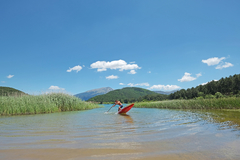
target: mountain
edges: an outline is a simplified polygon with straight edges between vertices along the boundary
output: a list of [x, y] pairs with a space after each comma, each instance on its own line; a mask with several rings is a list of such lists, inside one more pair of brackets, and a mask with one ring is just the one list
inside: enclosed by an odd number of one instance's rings
[[170, 95], [170, 94], [175, 92], [179, 90], [173, 90], [171, 91], [153, 91], [160, 94]]
[[86, 101], [87, 100], [98, 95], [106, 94], [107, 93], [111, 91], [113, 91], [113, 89], [109, 87], [102, 87], [104, 88], [100, 88], [91, 90], [81, 93], [74, 95], [75, 96], [81, 99]]
[[107, 94], [101, 95], [96, 96], [89, 99], [88, 101], [101, 102], [114, 102], [115, 100], [119, 100], [124, 103], [124, 101], [132, 99], [137, 99], [144, 96], [149, 95], [153, 95], [153, 94], [157, 95], [158, 94], [154, 92], [146, 89], [134, 87], [127, 87], [125, 88], [119, 89], [108, 92]]
[[9, 87], [4, 87], [0, 86], [0, 96], [18, 96], [25, 95], [27, 94], [19, 90]]

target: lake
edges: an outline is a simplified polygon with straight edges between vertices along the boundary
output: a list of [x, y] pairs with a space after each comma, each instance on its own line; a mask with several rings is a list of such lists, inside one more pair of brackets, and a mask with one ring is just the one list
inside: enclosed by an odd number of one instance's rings
[[216, 159], [237, 160], [240, 156], [240, 112], [224, 111], [177, 110], [159, 109], [132, 108], [125, 116], [116, 114], [117, 107], [112, 108], [107, 114], [105, 112], [113, 105], [104, 105], [104, 107], [91, 110], [45, 114], [13, 116], [0, 116], [0, 159], [8, 160], [45, 159], [59, 160], [66, 159], [76, 160], [79, 159], [154, 159], [189, 159], [193, 160]]

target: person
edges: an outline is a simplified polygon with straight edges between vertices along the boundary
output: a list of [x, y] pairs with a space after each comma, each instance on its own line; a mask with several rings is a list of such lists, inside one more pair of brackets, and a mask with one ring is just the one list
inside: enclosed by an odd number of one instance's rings
[[111, 107], [117, 106], [115, 105], [119, 105], [118, 111], [122, 109], [120, 108], [123, 108], [123, 105], [120, 101], [116, 100], [115, 101], [115, 102], [113, 106]]

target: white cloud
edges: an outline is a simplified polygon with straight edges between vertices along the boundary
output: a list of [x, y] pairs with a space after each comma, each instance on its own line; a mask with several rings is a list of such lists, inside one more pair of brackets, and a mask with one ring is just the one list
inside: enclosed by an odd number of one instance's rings
[[9, 78], [9, 79], [15, 76], [13, 75], [8, 75], [7, 78]]
[[103, 61], [98, 61], [94, 63], [93, 63], [90, 65], [92, 69], [95, 69], [96, 68], [98, 72], [106, 71], [108, 69], [119, 69], [119, 71], [128, 70], [141, 69], [141, 67], [140, 67], [136, 64], [128, 64], [123, 60], [117, 60], [109, 62]]
[[148, 71], [148, 73], [151, 73], [151, 71]]
[[76, 66], [72, 67], [74, 68], [70, 68], [66, 71], [69, 72], [74, 71], [79, 72], [82, 68], [82, 67], [78, 65]]
[[215, 57], [211, 58], [210, 58], [206, 60], [202, 60], [202, 62], [207, 64], [209, 66], [220, 64], [219, 63], [223, 60], [227, 58], [223, 57], [221, 58]]
[[201, 73], [197, 73], [199, 74], [196, 74], [197, 78], [203, 75]]
[[196, 74], [197, 77], [192, 77], [190, 73], [185, 72], [184, 76], [180, 79], [178, 79], [178, 81], [183, 82], [187, 82], [195, 80], [199, 77], [203, 75], [200, 73]]
[[137, 84], [129, 83], [128, 85], [132, 87], [135, 86], [149, 86], [149, 83], [141, 83]]
[[234, 65], [228, 62], [223, 63], [225, 64], [221, 64], [216, 67], [216, 69], [221, 69], [230, 67], [234, 67], [232, 66]]
[[120, 77], [113, 75], [109, 75], [111, 76], [107, 76], [106, 79], [118, 79]]
[[[209, 83], [210, 82], [205, 82], [207, 83], [203, 83], [200, 85], [205, 85]], [[219, 81], [217, 80], [212, 80], [215, 81]]]
[[66, 90], [63, 88], [61, 88], [57, 86], [53, 86], [53, 85], [48, 88], [51, 90]]
[[134, 61], [129, 63], [131, 63], [131, 64], [136, 62]]
[[132, 71], [128, 72], [128, 74], [134, 74], [138, 73], [134, 70], [130, 70]]
[[126, 85], [123, 83], [119, 83], [119, 85]]
[[154, 85], [151, 87], [147, 89], [153, 89], [166, 90], [174, 90], [182, 88], [176, 85]]

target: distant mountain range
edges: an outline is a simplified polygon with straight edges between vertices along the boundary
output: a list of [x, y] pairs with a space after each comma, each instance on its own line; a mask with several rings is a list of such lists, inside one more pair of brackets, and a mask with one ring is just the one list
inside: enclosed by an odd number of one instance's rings
[[85, 101], [93, 97], [100, 95], [102, 95], [114, 90], [115, 89], [113, 89], [109, 87], [102, 87], [104, 88], [100, 88], [91, 90], [81, 93], [74, 95], [75, 96]]

